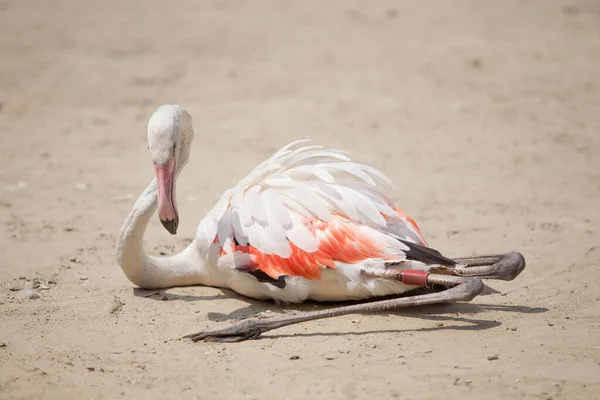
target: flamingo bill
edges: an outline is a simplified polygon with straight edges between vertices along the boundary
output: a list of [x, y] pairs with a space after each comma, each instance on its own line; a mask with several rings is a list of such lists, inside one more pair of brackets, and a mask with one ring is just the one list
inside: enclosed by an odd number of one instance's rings
[[166, 163], [161, 165], [155, 164], [156, 181], [158, 194], [158, 212], [161, 223], [172, 235], [176, 234], [179, 220], [175, 195], [175, 179], [174, 175], [175, 165], [175, 158], [171, 157]]

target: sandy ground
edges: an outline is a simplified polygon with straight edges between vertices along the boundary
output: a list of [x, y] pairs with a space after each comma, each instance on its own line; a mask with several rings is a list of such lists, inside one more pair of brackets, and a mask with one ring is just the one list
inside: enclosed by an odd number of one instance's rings
[[[600, 66], [600, 5], [595, 1], [330, 1], [236, 1], [0, 0], [0, 399], [188, 398], [192, 399], [517, 398], [548, 399], [600, 399]], [[183, 334], [228, 323], [269, 310], [272, 314], [320, 307], [314, 304], [282, 308], [209, 287], [176, 288], [161, 292], [135, 290], [115, 263], [115, 236], [132, 203], [154, 175], [144, 141], [148, 116], [162, 103], [179, 103], [193, 114], [197, 133], [190, 164], [179, 181], [180, 235], [171, 238], [155, 218], [147, 235], [148, 250], [155, 254], [176, 252], [191, 240], [197, 223], [222, 192], [280, 146], [294, 139], [310, 137], [319, 143], [348, 150], [354, 158], [380, 168], [399, 185], [390, 195], [419, 222], [431, 245], [451, 256], [518, 250], [526, 255], [529, 268], [514, 282], [491, 283], [501, 294], [481, 297], [468, 304], [443, 305], [374, 315], [357, 315], [294, 326], [265, 335], [261, 340], [228, 345], [175, 340]]]

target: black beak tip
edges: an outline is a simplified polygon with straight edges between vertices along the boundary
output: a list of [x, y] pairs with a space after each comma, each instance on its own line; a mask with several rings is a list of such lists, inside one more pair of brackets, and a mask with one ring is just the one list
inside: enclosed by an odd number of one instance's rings
[[178, 220], [176, 219], [172, 219], [174, 220], [161, 220], [161, 223], [170, 234], [175, 235], [177, 232], [178, 224]]

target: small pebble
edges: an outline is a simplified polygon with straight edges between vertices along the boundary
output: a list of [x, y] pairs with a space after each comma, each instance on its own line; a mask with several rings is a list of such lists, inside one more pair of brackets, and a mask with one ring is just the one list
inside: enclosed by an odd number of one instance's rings
[[300, 356], [292, 356], [288, 359], [293, 360], [299, 360], [300, 358]]
[[168, 296], [165, 292], [161, 293], [159, 298], [161, 299], [159, 300], [165, 301], [169, 300]]
[[554, 324], [550, 322], [547, 322], [548, 326], [554, 326]]
[[489, 361], [498, 360], [499, 357], [498, 354], [493, 354], [495, 355], [488, 356], [487, 359]]

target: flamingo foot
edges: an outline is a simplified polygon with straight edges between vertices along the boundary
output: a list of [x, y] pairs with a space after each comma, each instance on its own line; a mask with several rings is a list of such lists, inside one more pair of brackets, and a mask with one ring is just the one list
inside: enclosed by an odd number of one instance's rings
[[263, 332], [269, 330], [268, 327], [262, 326], [261, 321], [251, 320], [246, 320], [222, 329], [218, 329], [202, 332], [195, 333], [184, 336], [184, 338], [188, 338], [195, 342], [201, 341], [210, 342], [223, 342], [234, 343], [258, 338]]
[[466, 266], [466, 268], [459, 270], [455, 270], [457, 275], [468, 277], [479, 277], [485, 279], [496, 279], [509, 281], [514, 279], [525, 269], [526, 263], [524, 256], [520, 253], [516, 252], [509, 252], [511, 253], [476, 256], [471, 257], [455, 258], [455, 261]]

